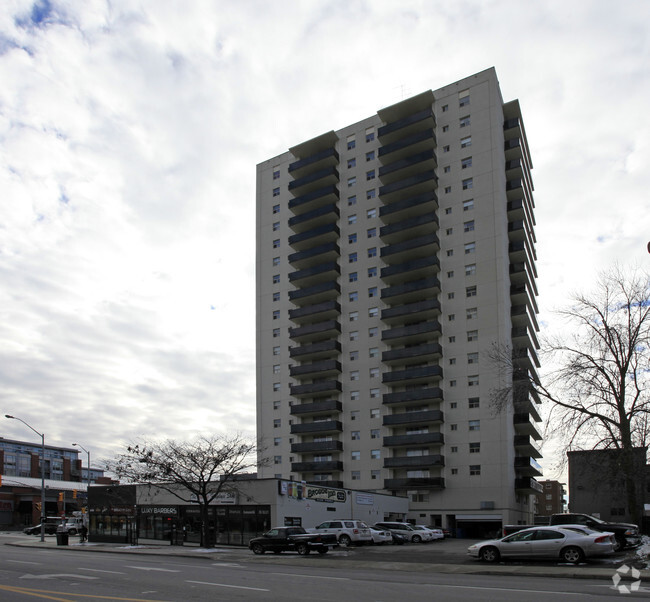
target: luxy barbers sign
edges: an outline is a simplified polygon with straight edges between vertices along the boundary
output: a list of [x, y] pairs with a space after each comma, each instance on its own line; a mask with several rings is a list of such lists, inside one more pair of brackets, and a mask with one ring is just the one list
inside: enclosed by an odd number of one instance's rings
[[139, 508], [140, 515], [147, 515], [170, 516], [178, 516], [178, 508], [173, 506], [143, 506]]

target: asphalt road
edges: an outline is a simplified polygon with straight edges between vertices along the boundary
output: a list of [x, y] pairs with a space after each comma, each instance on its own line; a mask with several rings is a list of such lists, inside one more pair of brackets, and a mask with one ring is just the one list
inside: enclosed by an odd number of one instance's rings
[[[95, 553], [59, 548], [24, 548], [0, 545], [0, 600], [8, 602], [34, 600], [54, 600], [74, 602], [101, 600], [159, 601], [250, 600], [317, 601], [392, 602], [406, 598], [410, 602], [485, 600], [521, 602], [554, 601], [560, 596], [564, 599], [620, 600], [622, 596], [609, 581], [586, 579], [550, 579], [542, 575], [538, 577], [490, 574], [476, 575], [373, 568], [372, 558], [383, 560], [376, 565], [383, 565], [392, 553], [399, 554], [400, 548], [386, 551], [380, 548], [344, 551], [326, 555], [262, 557], [239, 553], [238, 559], [226, 562], [207, 557], [152, 556], [111, 552]], [[625, 596], [629, 599], [649, 598], [650, 591], [643, 586], [639, 591]], [[425, 554], [436, 552], [425, 547], [409, 550], [405, 546], [400, 553]], [[344, 562], [362, 557], [371, 561], [362, 569], [358, 562]], [[341, 559], [332, 566], [331, 559]], [[421, 559], [414, 567], [422, 565]]]

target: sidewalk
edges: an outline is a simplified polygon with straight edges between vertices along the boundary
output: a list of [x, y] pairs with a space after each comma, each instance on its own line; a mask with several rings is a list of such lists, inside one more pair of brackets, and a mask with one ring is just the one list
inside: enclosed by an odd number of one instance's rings
[[[325, 556], [312, 556], [317, 559], [318, 566], [336, 568], [344, 561], [349, 568], [363, 569], [367, 568], [411, 572], [426, 572], [450, 574], [503, 575], [611, 580], [617, 570], [616, 565], [609, 566], [571, 565], [560, 566], [547, 564], [542, 566], [522, 565], [511, 563], [492, 565], [477, 561], [471, 561], [461, 564], [455, 563], [403, 562], [399, 561], [399, 547], [389, 559], [379, 556], [362, 554], [363, 548], [340, 548]], [[190, 545], [174, 546], [153, 540], [141, 540], [137, 546], [112, 543], [79, 543], [79, 537], [71, 538], [68, 546], [58, 546], [55, 538], [48, 538], [43, 542], [36, 538], [14, 536], [10, 538], [3, 538], [5, 545], [21, 547], [54, 549], [79, 552], [112, 553], [159, 556], [198, 557], [221, 562], [249, 562], [286, 565], [305, 562], [311, 558], [291, 554], [254, 556], [246, 547], [219, 547], [208, 549]], [[642, 569], [639, 576], [643, 583], [650, 584], [650, 569]], [[462, 540], [448, 542], [456, 546], [466, 547], [470, 542]]]

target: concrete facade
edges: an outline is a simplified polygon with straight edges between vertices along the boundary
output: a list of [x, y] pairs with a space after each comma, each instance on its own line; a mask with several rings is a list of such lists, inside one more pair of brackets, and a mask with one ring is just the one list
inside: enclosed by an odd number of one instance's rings
[[297, 145], [257, 166], [257, 430], [264, 453], [272, 462], [260, 468], [260, 475], [408, 496], [410, 520], [471, 531], [472, 525], [533, 520], [533, 494], [541, 489], [533, 477], [540, 476], [536, 400], [525, 396], [499, 414], [488, 403], [492, 389], [510, 385], [512, 376], [496, 369], [488, 357], [495, 343], [514, 355], [515, 369], [534, 372], [538, 365], [535, 240], [530, 156], [518, 101], [503, 102], [494, 68], [448, 85], [397, 103], [364, 120]]

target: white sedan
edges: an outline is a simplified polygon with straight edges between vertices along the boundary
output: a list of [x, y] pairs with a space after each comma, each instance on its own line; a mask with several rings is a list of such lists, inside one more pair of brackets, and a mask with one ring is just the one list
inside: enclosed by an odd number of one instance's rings
[[416, 525], [416, 527], [419, 527], [425, 529], [431, 533], [431, 536], [432, 540], [439, 540], [444, 539], [444, 534], [442, 530], [443, 529], [436, 528], [426, 527], [422, 525]]
[[418, 532], [421, 537], [421, 542], [429, 542], [435, 540], [434, 534], [427, 528], [423, 526], [419, 525], [412, 525], [412, 529]]
[[541, 526], [522, 530], [501, 539], [483, 541], [468, 547], [468, 554], [488, 562], [497, 562], [502, 558], [556, 558], [562, 561], [576, 564], [588, 557], [602, 556], [614, 553], [615, 538], [613, 533], [607, 533], [592, 531], [588, 529], [562, 526], [555, 527]]
[[386, 530], [380, 530], [370, 527], [370, 531], [372, 538], [373, 544], [378, 545], [383, 545], [386, 543], [393, 543], [393, 538], [391, 532]]

